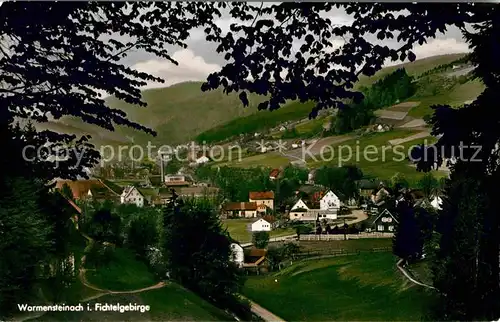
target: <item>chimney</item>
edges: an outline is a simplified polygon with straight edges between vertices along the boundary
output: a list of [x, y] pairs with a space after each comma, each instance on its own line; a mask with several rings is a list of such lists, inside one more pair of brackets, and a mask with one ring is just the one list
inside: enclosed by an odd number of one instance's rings
[[240, 202], [240, 207], [243, 211], [245, 208], [245, 202]]

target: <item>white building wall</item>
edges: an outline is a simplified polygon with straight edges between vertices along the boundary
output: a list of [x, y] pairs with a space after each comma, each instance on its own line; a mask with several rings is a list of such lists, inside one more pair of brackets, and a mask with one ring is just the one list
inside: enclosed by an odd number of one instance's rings
[[338, 197], [331, 191], [329, 191], [320, 201], [320, 208], [321, 210], [336, 209], [340, 208], [340, 201]]
[[262, 219], [257, 220], [259, 221], [254, 222], [251, 226], [252, 232], [263, 231], [271, 231], [271, 224], [268, 222]]

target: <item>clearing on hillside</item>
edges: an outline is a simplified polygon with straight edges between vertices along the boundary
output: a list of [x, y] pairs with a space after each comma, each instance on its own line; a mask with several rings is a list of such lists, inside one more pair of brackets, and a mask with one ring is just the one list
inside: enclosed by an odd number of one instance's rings
[[244, 295], [275, 314], [288, 321], [419, 321], [426, 318], [427, 310], [435, 298], [433, 292], [409, 282], [396, 268], [396, 258], [390, 253], [364, 253], [357, 255], [310, 261], [305, 261], [297, 263], [277, 273], [262, 277], [257, 276], [249, 278], [245, 286]]

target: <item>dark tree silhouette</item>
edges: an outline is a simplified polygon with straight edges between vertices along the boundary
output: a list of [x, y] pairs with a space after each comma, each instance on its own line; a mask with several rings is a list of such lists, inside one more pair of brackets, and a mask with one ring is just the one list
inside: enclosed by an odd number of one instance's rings
[[414, 209], [410, 202], [404, 200], [399, 202], [396, 211], [398, 214], [398, 221], [399, 221], [393, 241], [393, 253], [407, 262], [410, 262], [420, 257], [418, 256], [422, 253], [423, 243], [423, 238], [416, 218]]
[[[166, 45], [186, 46], [185, 41], [193, 28], [203, 26], [207, 35], [216, 35], [221, 31], [212, 20], [226, 4], [178, 3], [100, 3], [94, 2], [66, 3], [30, 3], [4, 2], [0, 8], [0, 31], [2, 38], [0, 45], [0, 82], [1, 130], [5, 131], [14, 118], [29, 118], [39, 123], [67, 116], [77, 117], [86, 122], [111, 130], [117, 125], [124, 125], [154, 134], [152, 130], [128, 120], [124, 111], [107, 107], [101, 93], [106, 92], [128, 103], [146, 106], [141, 100], [140, 87], [151, 81], [163, 82], [163, 80], [122, 65], [122, 60], [131, 49], [144, 51], [174, 62]], [[73, 135], [61, 134], [50, 131], [43, 131], [36, 134], [38, 147], [47, 141], [52, 143], [50, 151], [38, 160], [46, 171], [37, 174], [50, 178], [55, 177], [74, 178], [78, 175], [86, 176], [82, 169], [96, 163], [98, 154], [88, 142], [88, 135], [78, 139]], [[58, 167], [54, 167], [53, 160], [48, 156], [55, 156], [58, 148], [70, 144], [74, 152], [66, 161], [60, 161]], [[76, 169], [77, 159], [80, 154], [85, 156]], [[0, 135], [4, 141], [13, 135]]]

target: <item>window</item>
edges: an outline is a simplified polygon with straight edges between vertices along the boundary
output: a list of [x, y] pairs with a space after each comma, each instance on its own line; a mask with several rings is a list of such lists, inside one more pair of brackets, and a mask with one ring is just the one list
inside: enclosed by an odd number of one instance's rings
[[389, 227], [388, 225], [388, 230], [390, 231], [394, 231], [394, 226], [390, 225]]
[[384, 230], [384, 226], [382, 225], [378, 225], [377, 228], [378, 231], [383, 231]]

